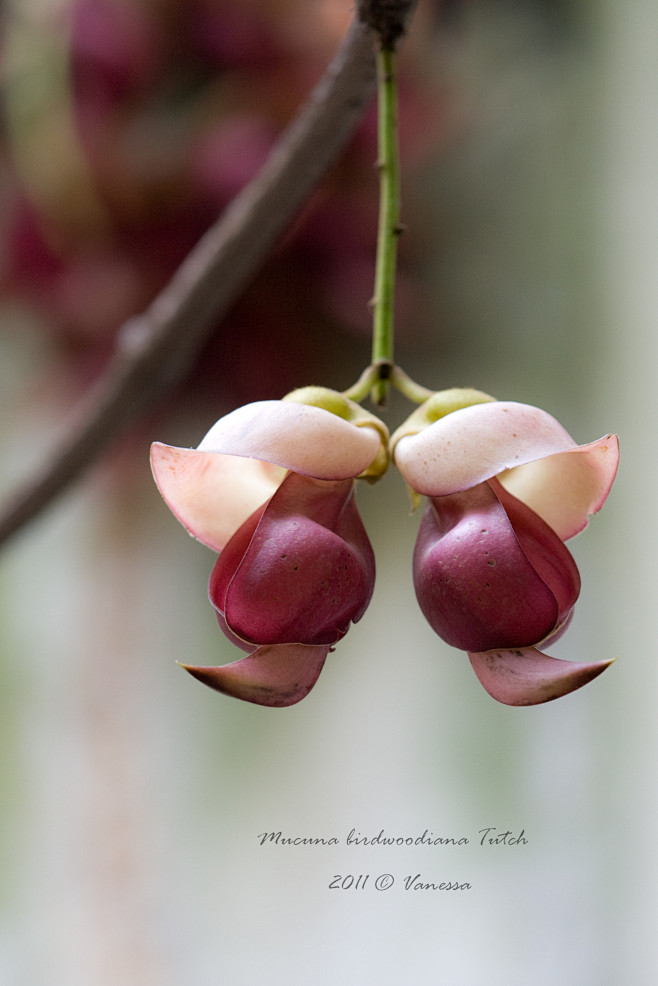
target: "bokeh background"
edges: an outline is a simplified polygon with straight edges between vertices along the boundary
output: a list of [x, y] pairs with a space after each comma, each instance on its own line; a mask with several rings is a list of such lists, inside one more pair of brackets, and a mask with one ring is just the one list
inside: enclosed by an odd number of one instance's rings
[[[228, 408], [312, 381], [344, 389], [366, 364], [376, 201], [372, 113], [276, 255], [213, 336], [188, 381], [104, 457], [81, 484], [3, 549], [0, 567], [0, 981], [15, 986], [198, 986], [284, 983], [612, 986], [655, 983], [658, 905], [656, 667], [653, 652], [656, 570], [654, 421], [658, 302], [658, 9], [647, 0], [466, 1], [438, 4], [422, 0], [404, 56], [404, 221], [398, 360], [427, 386], [466, 385], [549, 409], [581, 443], [615, 429], [622, 438], [622, 469], [605, 509], [572, 545], [585, 585], [572, 628], [553, 652], [579, 661], [618, 655], [617, 663], [587, 688], [552, 704], [524, 710], [499, 706], [482, 691], [463, 656], [442, 644], [423, 621], [412, 593], [410, 564], [416, 525], [397, 475], [360, 492], [360, 506], [377, 554], [378, 580], [372, 606], [332, 656], [311, 696], [287, 711], [261, 709], [218, 696], [187, 677], [174, 662], [219, 664], [236, 657], [216, 627], [205, 593], [212, 555], [177, 526], [152, 485], [146, 460], [152, 438], [190, 446]], [[132, 0], [7, 0], [1, 5], [3, 126], [0, 172], [0, 481], [7, 496], [53, 446], [70, 408], [105, 365], [120, 321], [143, 308], [210, 222], [251, 175], [328, 60], [350, 15], [348, 0]], [[347, 847], [351, 828], [365, 835], [468, 837], [461, 847]], [[402, 878], [418, 872], [425, 880], [470, 882], [467, 893], [406, 892]], [[260, 845], [259, 834], [281, 830], [285, 836], [338, 837], [338, 847]], [[480, 846], [478, 831], [488, 827], [526, 834], [526, 846]], [[328, 889], [333, 876], [371, 873], [366, 891]], [[371, 883], [388, 871], [397, 881], [380, 893]], [[395, 426], [405, 409], [393, 399], [388, 420]]]

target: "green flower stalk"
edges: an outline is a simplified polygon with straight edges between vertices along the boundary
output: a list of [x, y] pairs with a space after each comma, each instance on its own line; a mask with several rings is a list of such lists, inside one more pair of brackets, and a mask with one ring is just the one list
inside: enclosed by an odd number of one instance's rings
[[380, 374], [371, 391], [371, 399], [376, 406], [382, 406], [385, 402], [389, 386], [387, 369], [393, 361], [395, 288], [398, 240], [403, 228], [400, 224], [400, 174], [397, 113], [397, 75], [396, 54], [391, 48], [381, 47], [377, 53], [378, 89], [378, 166], [380, 174], [380, 205], [374, 294], [372, 299], [373, 321], [372, 363], [381, 367]]

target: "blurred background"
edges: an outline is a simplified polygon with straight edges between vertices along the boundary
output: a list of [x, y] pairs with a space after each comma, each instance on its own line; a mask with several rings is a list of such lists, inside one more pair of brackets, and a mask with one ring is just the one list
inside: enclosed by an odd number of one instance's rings
[[[572, 628], [552, 652], [579, 661], [618, 656], [618, 663], [588, 687], [547, 706], [510, 710], [484, 693], [463, 655], [442, 644], [421, 618], [409, 572], [416, 528], [398, 475], [358, 493], [379, 566], [374, 599], [365, 617], [340, 644], [308, 699], [288, 710], [266, 710], [221, 697], [188, 678], [174, 663], [221, 664], [237, 656], [218, 631], [205, 593], [214, 555], [188, 537], [159, 499], [147, 466], [150, 440], [193, 446], [216, 418], [237, 405], [314, 382], [344, 390], [369, 361], [369, 315], [377, 202], [373, 113], [264, 269], [215, 332], [186, 382], [114, 447], [76, 488], [3, 549], [0, 567], [0, 981], [15, 986], [164, 986], [298, 982], [380, 984], [648, 986], [656, 979], [655, 921], [658, 914], [655, 669], [651, 643], [656, 581], [653, 435], [658, 297], [658, 9], [648, 1], [422, 0], [403, 57], [404, 223], [398, 318], [397, 361], [428, 387], [467, 385], [550, 410], [580, 443], [617, 430], [623, 443], [620, 475], [602, 514], [572, 544], [584, 585]], [[7, 0], [1, 6], [2, 123], [0, 159], [0, 485], [7, 496], [53, 446], [70, 409], [105, 366], [121, 322], [144, 309], [199, 237], [258, 167], [335, 50], [352, 12], [348, 0]], [[461, 847], [344, 845], [351, 828], [364, 835], [468, 837]], [[260, 845], [259, 834], [281, 830], [284, 836], [339, 838], [338, 847]], [[468, 892], [406, 892], [403, 878], [418, 873], [426, 880], [469, 882]], [[525, 846], [480, 846], [479, 829], [525, 832]], [[371, 873], [367, 890], [329, 890], [332, 877]], [[395, 428], [406, 409], [394, 399], [386, 420]], [[371, 886], [380, 872], [396, 877], [388, 892]]]

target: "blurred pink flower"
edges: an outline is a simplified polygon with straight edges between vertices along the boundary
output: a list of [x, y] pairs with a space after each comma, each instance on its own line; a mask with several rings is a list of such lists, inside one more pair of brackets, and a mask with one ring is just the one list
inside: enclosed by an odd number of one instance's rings
[[618, 465], [618, 440], [612, 435], [579, 447], [557, 421], [543, 410], [519, 403], [487, 401], [451, 411], [415, 433], [404, 426], [392, 438], [394, 460], [412, 490], [429, 497], [414, 553], [414, 581], [419, 605], [434, 630], [449, 644], [466, 650], [479, 680], [494, 698], [508, 705], [526, 705], [549, 701], [578, 688], [603, 671], [611, 661], [582, 664], [560, 661], [539, 652], [537, 646], [556, 639], [567, 627], [580, 590], [579, 570], [563, 542], [586, 527], [588, 515], [600, 510], [610, 490]]
[[[146, 309], [202, 236], [255, 174], [325, 69], [353, 13], [351, 4], [228, 0], [135, 0], [70, 0], [65, 16], [35, 8], [7, 11], [1, 51], [3, 60], [22, 69], [7, 73], [0, 102], [6, 121], [0, 148], [5, 171], [3, 221], [0, 225], [0, 289], [22, 306], [41, 314], [37, 324], [53, 336], [76, 375], [97, 374], [112, 352], [117, 332], [124, 321]], [[216, 327], [190, 373], [188, 384], [196, 399], [216, 408], [218, 380], [226, 409], [271, 393], [272, 374], [283, 391], [299, 379], [317, 377], [334, 349], [323, 341], [341, 331], [348, 341], [369, 329], [367, 301], [372, 289], [372, 261], [376, 242], [377, 186], [372, 165], [376, 155], [375, 106], [268, 262]], [[409, 39], [402, 91], [403, 165], [414, 168], [447, 139], [448, 97], [415, 65], [427, 57], [422, 30]], [[412, 325], [424, 303], [419, 279], [409, 268], [401, 273], [401, 322]], [[420, 237], [423, 218], [407, 203], [407, 217]], [[28, 117], [11, 109], [23, 106], [26, 96], [35, 104]], [[401, 267], [411, 246], [402, 248]]]
[[228, 638], [249, 655], [232, 664], [217, 668], [186, 667], [197, 679], [221, 692], [264, 706], [289, 706], [301, 700], [315, 684], [328, 653], [363, 614], [372, 596], [375, 574], [374, 555], [354, 502], [354, 478], [366, 473], [381, 456], [387, 436], [384, 429], [366, 423], [371, 417], [357, 407], [358, 425], [323, 408], [284, 400], [258, 402], [240, 408], [217, 421], [196, 449], [183, 449], [155, 443], [151, 455], [154, 477], [167, 504], [189, 532], [220, 554], [210, 579], [209, 594], [220, 626]]

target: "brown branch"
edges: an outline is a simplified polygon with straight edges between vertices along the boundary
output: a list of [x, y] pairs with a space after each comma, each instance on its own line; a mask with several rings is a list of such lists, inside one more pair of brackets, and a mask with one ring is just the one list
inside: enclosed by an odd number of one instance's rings
[[374, 30], [378, 36], [382, 47], [392, 51], [405, 33], [409, 19], [416, 4], [417, 0], [357, 0], [357, 12], [360, 20]]
[[206, 339], [267, 256], [270, 249], [336, 157], [357, 124], [373, 92], [375, 79], [372, 36], [366, 27], [355, 20], [323, 78], [273, 150], [260, 174], [236, 197], [215, 225], [207, 232], [144, 314], [129, 320], [120, 331], [116, 351], [103, 375], [84, 397], [64, 441], [0, 513], [0, 545], [35, 517], [100, 457], [108, 445], [140, 415], [149, 410], [186, 374]]

